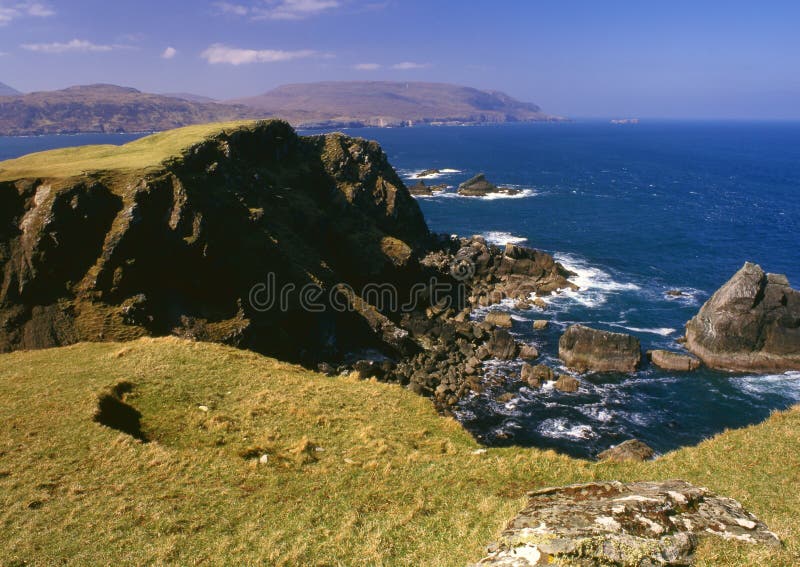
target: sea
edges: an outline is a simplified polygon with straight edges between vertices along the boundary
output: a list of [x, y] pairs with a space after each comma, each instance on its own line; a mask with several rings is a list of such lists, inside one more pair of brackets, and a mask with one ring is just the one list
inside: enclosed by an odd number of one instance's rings
[[[747, 261], [758, 263], [768, 272], [785, 274], [796, 288], [800, 283], [800, 123], [643, 121], [639, 124], [615, 125], [598, 121], [577, 121], [569, 123], [350, 129], [346, 133], [379, 141], [403, 180], [414, 184], [423, 170], [438, 169], [440, 173], [426, 176], [426, 184], [447, 184], [446, 192], [417, 199], [432, 231], [463, 236], [478, 234], [499, 245], [511, 242], [546, 250], [573, 272], [580, 289], [548, 297], [546, 310], [519, 311], [510, 303], [492, 307], [512, 313], [514, 335], [540, 349], [540, 361], [566, 373], [557, 357], [558, 338], [567, 326], [577, 323], [638, 336], [645, 350], [659, 348], [680, 351], [684, 326], [716, 289], [723, 284]], [[736, 374], [702, 369], [692, 373], [667, 372], [647, 365], [634, 374], [593, 374], [580, 376], [580, 390], [563, 394], [550, 386], [532, 390], [516, 380], [520, 362], [488, 362], [489, 373], [506, 379], [460, 402], [455, 411], [458, 420], [484, 444], [536, 446], [587, 458], [630, 438], [640, 439], [662, 454], [682, 446], [693, 445], [724, 430], [761, 422], [773, 412], [800, 402], [800, 373]], [[103, 143], [122, 144], [137, 135], [74, 135], [0, 139], [0, 160], [56, 147]], [[456, 186], [479, 172], [496, 184], [520, 190], [515, 196], [463, 197], [456, 195]], [[534, 319], [549, 319], [550, 326], [542, 332], [531, 329]], [[680, 289], [679, 297], [666, 293]]]

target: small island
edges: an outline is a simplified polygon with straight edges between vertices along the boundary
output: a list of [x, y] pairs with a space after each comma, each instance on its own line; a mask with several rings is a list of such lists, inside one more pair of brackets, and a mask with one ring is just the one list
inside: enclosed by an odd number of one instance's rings
[[483, 197], [492, 194], [516, 195], [522, 192], [517, 189], [505, 187], [499, 187], [487, 180], [484, 173], [480, 173], [459, 185], [458, 190], [458, 194], [465, 196]]

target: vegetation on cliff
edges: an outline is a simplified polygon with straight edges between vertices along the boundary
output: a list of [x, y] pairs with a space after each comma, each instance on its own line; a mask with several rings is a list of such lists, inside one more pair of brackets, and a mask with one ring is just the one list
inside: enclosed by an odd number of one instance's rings
[[711, 539], [701, 544], [698, 565], [796, 565], [800, 556], [800, 530], [796, 520], [800, 502], [800, 410], [777, 413], [760, 425], [721, 434], [716, 438], [645, 463], [589, 463], [546, 451], [515, 447], [482, 449], [455, 421], [439, 417], [428, 401], [396, 385], [322, 376], [254, 354], [220, 345], [162, 338], [120, 344], [98, 343], [0, 355], [0, 563], [7, 565], [67, 563], [77, 565], [189, 563], [299, 565], [463, 565], [483, 557], [484, 549], [526, 503], [526, 491], [548, 486], [612, 479], [627, 481], [681, 478], [738, 500], [779, 535], [786, 545], [778, 551]]

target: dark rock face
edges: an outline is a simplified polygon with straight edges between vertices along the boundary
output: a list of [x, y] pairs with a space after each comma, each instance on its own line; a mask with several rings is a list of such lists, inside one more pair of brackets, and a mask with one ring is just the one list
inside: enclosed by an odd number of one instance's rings
[[655, 453], [653, 449], [643, 442], [636, 439], [631, 439], [604, 451], [598, 454], [598, 459], [602, 461], [605, 460], [618, 462], [627, 461], [644, 461], [653, 457]]
[[501, 193], [511, 195], [521, 193], [516, 189], [499, 187], [488, 181], [483, 173], [481, 173], [460, 184], [458, 188], [458, 194], [465, 196], [484, 196], [495, 193]]
[[530, 499], [524, 510], [508, 524], [499, 541], [489, 546], [488, 556], [477, 564], [509, 567], [560, 564], [581, 566], [612, 565], [625, 566], [692, 565], [699, 536], [711, 535], [752, 544], [778, 547], [781, 541], [765, 525], [733, 499], [717, 496], [705, 488], [694, 486], [680, 479], [658, 482], [641, 482], [624, 484], [616, 481], [544, 489], [529, 493]]
[[785, 275], [767, 274], [757, 265], [748, 262], [704, 304], [699, 313], [686, 324], [686, 348], [701, 359], [708, 367], [734, 371], [780, 372], [790, 370], [800, 370], [800, 292], [791, 288]]
[[605, 372], [611, 371], [622, 372], [634, 372], [641, 362], [641, 347], [638, 339], [630, 335], [593, 329], [582, 325], [571, 325], [559, 340], [559, 357], [570, 367], [582, 372], [588, 371]]
[[[173, 334], [189, 338], [224, 342], [295, 360], [375, 343], [404, 343], [392, 328], [364, 309], [316, 314], [300, 307], [297, 293], [284, 305], [261, 310], [250, 301], [254, 285], [267, 283], [268, 274], [274, 274], [274, 288], [317, 282], [327, 289], [340, 282], [356, 287], [369, 280], [400, 281], [400, 288], [415, 270], [412, 255], [429, 237], [422, 214], [376, 143], [336, 135], [302, 138], [283, 122], [267, 122], [207, 139], [158, 169], [123, 174], [100, 172], [68, 179], [21, 179], [0, 184], [0, 351], [57, 346], [83, 340], [126, 340], [142, 336]], [[257, 299], [269, 299], [265, 290]]]
[[714, 494], [707, 489], [695, 486], [681, 480], [667, 480], [660, 482], [637, 482], [625, 484], [616, 481], [579, 484], [557, 488], [548, 488], [529, 493], [528, 505], [508, 524], [499, 541], [489, 546], [488, 555], [478, 565], [517, 566], [540, 565], [575, 565], [588, 567], [595, 565], [692, 565], [699, 536], [710, 535], [757, 545], [780, 546], [780, 539], [735, 500]]
[[687, 371], [693, 371], [699, 368], [701, 364], [699, 360], [691, 356], [674, 352], [663, 350], [649, 350], [646, 354], [653, 364], [665, 370], [689, 372]]

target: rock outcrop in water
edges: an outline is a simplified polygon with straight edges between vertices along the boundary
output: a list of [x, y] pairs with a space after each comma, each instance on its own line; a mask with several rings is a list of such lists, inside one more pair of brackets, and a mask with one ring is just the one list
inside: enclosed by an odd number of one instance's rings
[[791, 288], [785, 275], [767, 274], [757, 265], [748, 262], [704, 304], [699, 313], [686, 324], [686, 348], [701, 359], [709, 367], [731, 371], [780, 372], [790, 370], [800, 370], [800, 292]]
[[593, 329], [582, 325], [577, 324], [569, 327], [559, 340], [559, 356], [567, 366], [582, 372], [588, 371], [603, 372], [615, 371], [620, 372], [632, 372], [637, 369], [641, 361], [641, 347], [638, 339], [630, 335]]
[[509, 195], [514, 195], [520, 193], [518, 189], [499, 187], [488, 181], [482, 172], [472, 178], [460, 184], [458, 188], [458, 194], [465, 196], [485, 196], [498, 193]]
[[680, 479], [659, 482], [641, 482], [625, 484], [613, 481], [544, 489], [529, 493], [530, 499], [526, 507], [510, 522], [499, 541], [489, 546], [488, 555], [478, 565], [517, 567], [560, 564], [590, 567], [599, 565], [630, 566], [691, 565], [699, 537], [709, 535], [751, 544], [779, 547], [780, 541], [766, 526], [734, 500], [716, 495], [705, 488], [694, 486]]
[[647, 351], [647, 355], [653, 364], [665, 370], [686, 372], [693, 371], [699, 368], [701, 364], [698, 359], [688, 355], [665, 350], [656, 349]]

